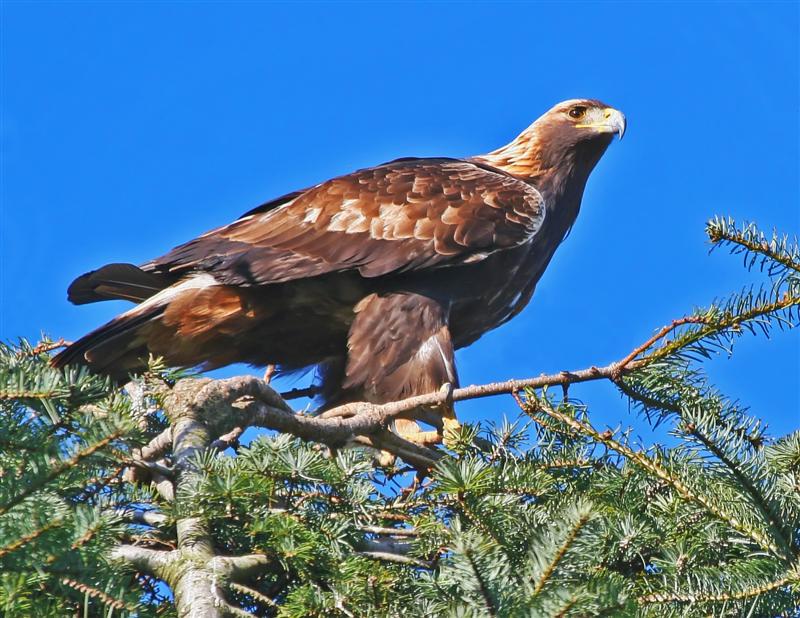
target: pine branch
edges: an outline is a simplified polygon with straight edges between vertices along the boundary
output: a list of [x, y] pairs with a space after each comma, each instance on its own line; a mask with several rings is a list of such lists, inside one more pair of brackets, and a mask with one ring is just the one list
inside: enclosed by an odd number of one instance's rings
[[224, 573], [229, 578], [236, 581], [246, 580], [257, 576], [274, 563], [274, 559], [264, 554], [251, 554], [240, 556], [218, 556], [212, 559], [211, 564], [211, 569], [216, 572]]
[[166, 524], [169, 519], [165, 514], [154, 511], [123, 507], [114, 510], [115, 514], [123, 519], [135, 524], [156, 527]]
[[479, 590], [488, 616], [494, 618], [498, 615], [498, 611], [489, 589], [488, 585], [483, 576], [477, 563], [476, 562], [471, 548], [465, 548], [464, 552], [464, 556], [469, 564], [479, 586]]
[[762, 256], [761, 269], [770, 262], [780, 265], [784, 270], [800, 272], [800, 249], [796, 241], [790, 245], [787, 237], [780, 238], [774, 232], [771, 240], [767, 241], [766, 236], [753, 224], [743, 224], [739, 230], [734, 220], [729, 218], [716, 217], [707, 223], [706, 232], [714, 246], [728, 245], [732, 248], [731, 252], [735, 254], [744, 252], [745, 261], [749, 269], [754, 263], [754, 255]]
[[4, 504], [0, 505], [0, 515], [6, 514], [9, 510], [22, 502], [28, 497], [53, 481], [62, 474], [78, 465], [82, 461], [93, 455], [98, 451], [104, 448], [114, 441], [119, 439], [125, 434], [125, 430], [120, 429], [113, 432], [104, 438], [77, 453], [68, 459], [53, 467], [48, 474], [32, 482]]
[[[787, 292], [779, 298], [771, 301], [757, 299], [756, 303], [739, 311], [724, 311], [721, 316], [713, 309], [705, 314], [686, 317], [675, 321], [670, 325], [663, 328], [624, 360], [622, 364], [611, 378], [618, 380], [623, 370], [632, 370], [632, 358], [640, 355], [638, 368], [673, 356], [705, 339], [712, 338], [729, 331], [736, 331], [749, 322], [800, 306], [800, 296], [793, 296]], [[693, 329], [688, 329], [650, 353], [642, 356], [643, 352], [665, 336], [679, 327], [686, 325], [698, 325]]]
[[0, 558], [18, 550], [41, 536], [48, 531], [61, 525], [63, 522], [63, 518], [58, 518], [49, 522], [32, 532], [24, 535], [14, 542], [3, 547], [0, 547]]
[[540, 410], [555, 420], [567, 425], [579, 433], [607, 446], [646, 471], [667, 483], [684, 499], [700, 506], [713, 516], [754, 541], [763, 548], [787, 561], [791, 561], [793, 557], [792, 553], [786, 554], [785, 550], [759, 531], [747, 526], [741, 521], [710, 501], [707, 497], [693, 491], [680, 479], [654, 460], [613, 439], [612, 431], [599, 432], [588, 424], [579, 421], [554, 409], [545, 398], [534, 397], [529, 400], [529, 411]]
[[108, 606], [115, 609], [124, 609], [131, 612], [135, 610], [136, 608], [127, 604], [121, 600], [111, 596], [97, 588], [71, 578], [65, 577], [60, 581], [65, 585], [98, 600], [104, 605]]
[[705, 603], [726, 602], [744, 600], [760, 596], [774, 590], [800, 584], [800, 578], [796, 572], [779, 579], [742, 590], [719, 594], [685, 593], [665, 593], [659, 592], [646, 595], [639, 599], [639, 603], [650, 604], [679, 603], [689, 603], [694, 604]]
[[[689, 421], [682, 424], [682, 429], [692, 436], [721, 462], [738, 482], [771, 530], [786, 557], [794, 555], [784, 522], [752, 479], [745, 473], [740, 464], [731, 457], [709, 436], [702, 432], [696, 423]], [[675, 414], [684, 420], [687, 416], [685, 408], [685, 397], [680, 400], [681, 404], [675, 404], [646, 395], [629, 387], [623, 379], [616, 383], [618, 388], [632, 399], [640, 402], [647, 407], [661, 409]]]
[[249, 596], [258, 602], [263, 604], [271, 608], [279, 608], [278, 604], [273, 599], [252, 588], [236, 582], [230, 582], [226, 585], [231, 589], [235, 591]]
[[562, 559], [575, 540], [582, 529], [591, 518], [591, 513], [586, 510], [574, 523], [569, 530], [567, 535], [559, 546], [537, 582], [532, 593], [533, 598], [538, 596], [551, 578]]
[[418, 532], [416, 530], [407, 528], [394, 528], [375, 526], [359, 526], [358, 529], [364, 532], [372, 534], [383, 535], [396, 536], [413, 537], [418, 536]]
[[109, 556], [111, 560], [125, 562], [137, 570], [158, 577], [162, 577], [165, 569], [172, 561], [174, 556], [170, 551], [155, 550], [143, 547], [125, 544], [121, 544], [114, 548]]
[[148, 444], [138, 449], [134, 450], [134, 458], [146, 461], [157, 459], [165, 455], [172, 445], [172, 427], [169, 427], [150, 440]]

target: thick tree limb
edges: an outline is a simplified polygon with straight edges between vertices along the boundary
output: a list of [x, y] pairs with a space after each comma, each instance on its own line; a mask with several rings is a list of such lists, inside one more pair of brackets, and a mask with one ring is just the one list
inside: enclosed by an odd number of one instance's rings
[[137, 570], [160, 578], [164, 570], [174, 558], [173, 552], [162, 551], [131, 545], [119, 545], [112, 552], [110, 557], [112, 560], [125, 561]]
[[210, 447], [219, 451], [223, 451], [228, 448], [237, 447], [239, 443], [239, 439], [245, 430], [246, 426], [237, 426], [221, 436], [211, 443]]
[[211, 562], [211, 567], [214, 571], [222, 573], [231, 580], [236, 581], [240, 581], [249, 579], [259, 574], [274, 562], [274, 561], [264, 554], [251, 554], [242, 556], [215, 557]]
[[163, 457], [172, 445], [172, 428], [169, 427], [156, 436], [146, 445], [140, 449], [134, 450], [134, 458], [147, 461]]
[[135, 524], [144, 525], [155, 527], [165, 524], [169, 519], [165, 514], [154, 511], [129, 508], [114, 509], [116, 514], [125, 520]]

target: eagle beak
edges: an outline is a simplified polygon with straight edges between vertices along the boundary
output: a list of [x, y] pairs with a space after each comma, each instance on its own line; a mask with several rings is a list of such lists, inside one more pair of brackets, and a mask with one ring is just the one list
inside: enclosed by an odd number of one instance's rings
[[616, 133], [621, 140], [626, 130], [626, 120], [624, 114], [617, 110], [612, 108], [607, 108], [602, 111], [603, 120], [596, 122], [575, 125], [576, 128], [591, 128], [601, 133]]
[[623, 138], [626, 128], [626, 117], [619, 111], [612, 108], [608, 108], [604, 110], [605, 118], [610, 131], [618, 135], [620, 140]]

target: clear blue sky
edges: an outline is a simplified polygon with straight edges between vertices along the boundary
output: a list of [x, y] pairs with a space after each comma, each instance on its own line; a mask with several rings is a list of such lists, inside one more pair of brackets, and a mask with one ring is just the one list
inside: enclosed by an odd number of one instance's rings
[[[141, 262], [238, 215], [266, 199], [351, 170], [406, 155], [475, 155], [504, 144], [555, 102], [572, 97], [597, 97], [625, 111], [630, 125], [624, 141], [614, 143], [591, 177], [578, 223], [546, 273], [531, 304], [519, 318], [457, 355], [463, 384], [586, 367], [618, 359], [668, 321], [750, 282], [737, 259], [720, 252], [709, 255], [702, 228], [710, 216], [723, 213], [795, 234], [800, 229], [798, 3], [602, 3], [524, 4], [112, 2], [6, 2], [2, 3], [2, 214], [0, 225], [0, 339], [48, 334], [74, 339], [124, 309], [123, 302], [74, 307], [66, 302], [65, 289], [74, 276], [111, 261]], [[706, 365], [717, 383], [783, 434], [800, 426], [800, 340], [797, 333], [778, 334], [773, 341], [743, 338], [732, 360], [723, 356]], [[574, 387], [572, 395], [593, 403], [592, 416], [599, 425], [633, 424], [647, 440], [647, 427], [609, 386]], [[515, 412], [509, 398], [473, 402], [461, 408], [461, 417], [471, 421]]]

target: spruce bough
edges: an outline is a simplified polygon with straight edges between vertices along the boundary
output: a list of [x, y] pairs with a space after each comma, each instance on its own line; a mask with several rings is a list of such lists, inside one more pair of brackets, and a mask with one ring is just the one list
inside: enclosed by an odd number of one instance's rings
[[[746, 410], [717, 391], [702, 372], [702, 359], [731, 348], [737, 337], [797, 326], [800, 297], [800, 251], [795, 241], [715, 218], [706, 230], [714, 247], [727, 247], [765, 275], [766, 283], [678, 319], [614, 364], [524, 380], [444, 391], [424, 397], [427, 404], [505, 393], [513, 396], [519, 416], [499, 424], [464, 425], [441, 446], [428, 448], [405, 442], [385, 429], [420, 401], [349, 405], [318, 416], [297, 413], [263, 381], [251, 376], [214, 380], [169, 371], [154, 360], [148, 373], [133, 379], [122, 391], [80, 369], [52, 370], [47, 363], [54, 343], [1, 345], [0, 363], [0, 613], [10, 616], [573, 616], [795, 616], [800, 604], [800, 431], [776, 439]], [[597, 428], [588, 407], [566, 397], [566, 387], [590, 380], [610, 380], [653, 425], [667, 424], [671, 435], [667, 445], [638, 444], [625, 432]], [[249, 426], [268, 429], [244, 447], [238, 439]], [[399, 456], [391, 465], [376, 465], [373, 448]]]

